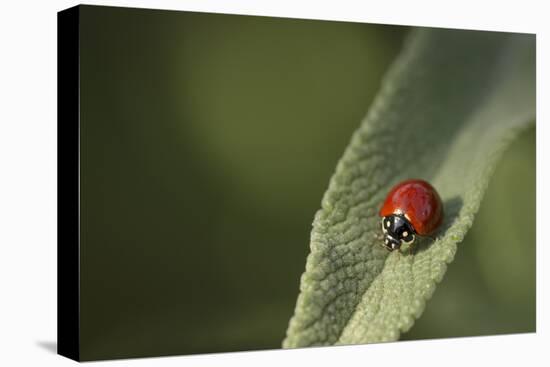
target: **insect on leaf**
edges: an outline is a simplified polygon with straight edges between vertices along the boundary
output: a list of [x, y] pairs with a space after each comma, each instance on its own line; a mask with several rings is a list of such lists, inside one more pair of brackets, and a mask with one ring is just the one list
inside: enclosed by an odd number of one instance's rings
[[[443, 277], [461, 242], [471, 225], [496, 162], [509, 143], [522, 130], [535, 122], [535, 37], [531, 35], [422, 28], [414, 30], [409, 36], [402, 52], [390, 69], [374, 102], [342, 156], [314, 219], [305, 271], [301, 278], [300, 294], [282, 346], [288, 348], [318, 345], [351, 344], [393, 341], [410, 328], [423, 311], [426, 303]], [[420, 178], [428, 181], [441, 193], [446, 217], [434, 240], [420, 239], [415, 255], [386, 251], [376, 237], [380, 232], [379, 208], [390, 188], [405, 178]]]

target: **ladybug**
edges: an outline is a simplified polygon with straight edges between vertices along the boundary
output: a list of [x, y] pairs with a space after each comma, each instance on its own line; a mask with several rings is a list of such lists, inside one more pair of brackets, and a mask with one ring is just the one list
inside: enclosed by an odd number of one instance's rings
[[417, 235], [424, 236], [428, 236], [432, 233], [441, 225], [443, 217], [443, 205], [440, 197], [434, 187], [424, 180], [416, 179], [411, 179], [401, 182], [394, 186], [388, 194], [378, 214], [382, 217], [382, 229], [384, 236], [384, 246], [388, 251], [399, 250], [402, 244], [406, 244], [410, 245], [409, 252], [412, 252], [412, 247]]

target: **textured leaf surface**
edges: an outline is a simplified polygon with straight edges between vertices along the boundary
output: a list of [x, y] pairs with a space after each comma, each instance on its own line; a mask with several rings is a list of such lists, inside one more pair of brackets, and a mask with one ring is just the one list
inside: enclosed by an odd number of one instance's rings
[[[453, 258], [460, 242], [471, 225], [496, 161], [511, 140], [535, 119], [535, 37], [528, 35], [453, 30], [419, 29], [411, 33], [402, 52], [383, 81], [381, 90], [338, 164], [314, 220], [305, 272], [302, 276], [297, 304], [283, 343], [285, 348], [321, 345], [366, 343], [398, 340], [401, 332], [407, 331], [424, 310], [425, 303], [431, 296]], [[434, 241], [421, 240], [414, 255], [386, 252], [375, 237], [379, 232], [378, 209], [391, 186], [406, 178], [421, 178], [430, 181], [438, 190], [444, 202], [445, 212], [444, 222]]]

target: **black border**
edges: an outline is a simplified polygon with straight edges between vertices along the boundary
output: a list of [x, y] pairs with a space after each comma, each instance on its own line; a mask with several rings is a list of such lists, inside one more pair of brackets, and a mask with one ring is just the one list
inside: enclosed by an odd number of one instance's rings
[[58, 122], [57, 136], [58, 140], [57, 158], [58, 168], [58, 200], [58, 208], [57, 279], [57, 353], [74, 360], [80, 361], [80, 330], [79, 293], [80, 283], [79, 279], [80, 267], [80, 196], [79, 167], [80, 132], [79, 109], [79, 33], [80, 7], [76, 6], [57, 13], [57, 25], [58, 59], [57, 64], [58, 100], [57, 104]]

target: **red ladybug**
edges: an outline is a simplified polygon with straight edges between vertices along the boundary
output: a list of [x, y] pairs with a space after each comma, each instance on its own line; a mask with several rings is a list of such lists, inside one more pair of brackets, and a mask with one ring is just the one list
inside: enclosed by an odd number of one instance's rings
[[434, 187], [424, 180], [414, 179], [410, 179], [399, 183], [391, 189], [382, 206], [379, 213], [382, 218], [382, 228], [384, 235], [384, 246], [387, 250], [392, 251], [400, 248], [403, 243], [411, 245], [410, 250], [415, 240], [416, 235], [426, 236], [434, 232], [441, 224], [443, 217], [443, 205], [440, 197]]

